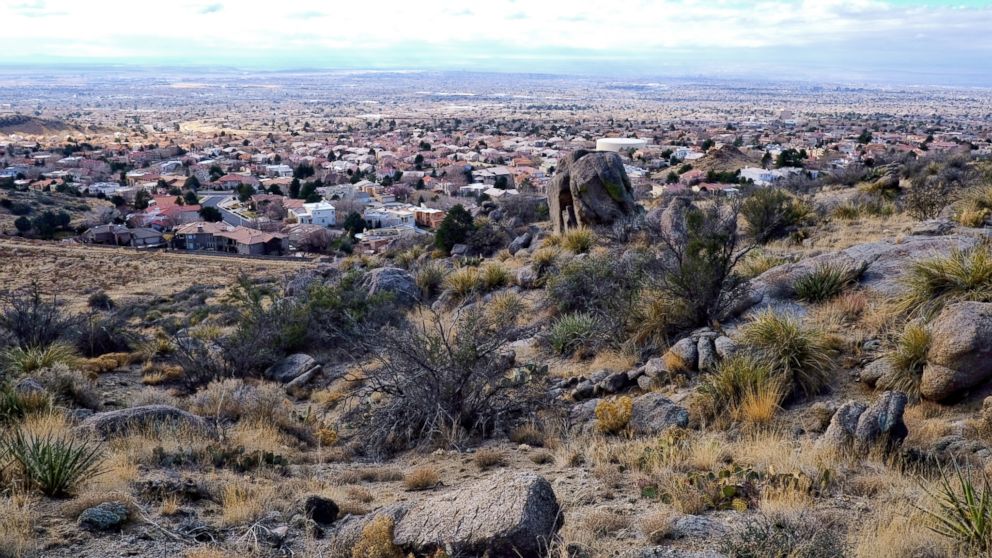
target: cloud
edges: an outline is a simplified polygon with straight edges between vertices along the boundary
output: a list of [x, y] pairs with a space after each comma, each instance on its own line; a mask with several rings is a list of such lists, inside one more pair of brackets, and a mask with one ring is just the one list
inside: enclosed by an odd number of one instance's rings
[[203, 14], [211, 14], [219, 12], [224, 9], [224, 5], [221, 3], [212, 3], [201, 7], [198, 11], [198, 13]]
[[65, 15], [67, 12], [55, 9], [49, 9], [47, 3], [43, 0], [35, 0], [35, 1], [15, 3], [10, 7], [15, 13], [24, 17], [37, 18]]

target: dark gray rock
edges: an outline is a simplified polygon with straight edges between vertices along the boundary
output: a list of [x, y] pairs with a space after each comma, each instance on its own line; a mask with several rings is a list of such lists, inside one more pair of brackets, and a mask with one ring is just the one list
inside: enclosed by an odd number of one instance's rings
[[320, 524], [331, 524], [338, 518], [339, 508], [333, 500], [317, 495], [311, 495], [306, 498], [303, 505], [303, 509], [305, 516]]
[[586, 381], [580, 382], [573, 390], [571, 394], [572, 399], [576, 401], [580, 401], [591, 398], [595, 395], [595, 384], [587, 380]]
[[910, 234], [916, 236], [938, 236], [947, 234], [955, 227], [948, 219], [932, 219], [915, 224], [911, 230]]
[[529, 247], [532, 240], [532, 236], [528, 231], [516, 237], [509, 245], [508, 250], [512, 256], [521, 250]]
[[726, 336], [718, 336], [713, 342], [717, 355], [721, 360], [730, 358], [737, 352], [737, 345], [733, 340]]
[[700, 337], [697, 342], [697, 349], [698, 359], [696, 368], [701, 371], [712, 371], [716, 369], [718, 362], [717, 355], [711, 339], [707, 337]]
[[826, 431], [820, 439], [819, 444], [841, 451], [853, 450], [863, 454], [875, 447], [891, 450], [899, 446], [908, 434], [908, 430], [902, 418], [907, 400], [906, 394], [896, 391], [888, 391], [881, 394], [878, 399], [869, 406], [859, 402], [850, 401], [841, 406], [833, 416]]
[[126, 523], [130, 515], [127, 506], [119, 502], [105, 502], [93, 507], [88, 508], [81, 512], [77, 519], [78, 525], [83, 528], [94, 531], [107, 531], [119, 528]]
[[480, 556], [512, 556], [541, 557], [562, 524], [563, 518], [556, 496], [549, 482], [539, 475], [527, 472], [502, 471], [488, 478], [431, 496], [412, 504], [396, 525], [394, 531], [395, 542], [406, 550], [421, 554], [430, 554], [440, 547], [455, 555]]
[[556, 173], [547, 189], [549, 210], [554, 231], [560, 233], [568, 229], [594, 226], [609, 225], [622, 218], [635, 215], [639, 209], [634, 200], [632, 187], [619, 154], [611, 152], [592, 152], [578, 149], [559, 160]]
[[668, 351], [681, 359], [689, 369], [696, 370], [698, 361], [698, 347], [697, 342], [690, 337], [686, 337], [675, 343]]
[[672, 427], [686, 427], [688, 423], [688, 410], [676, 404], [659, 393], [651, 392], [633, 399], [632, 414], [630, 425], [635, 434], [642, 435], [654, 435], [662, 432]]
[[656, 357], [649, 360], [642, 368], [643, 374], [653, 378], [665, 377], [668, 373], [668, 371], [663, 359], [659, 357]]
[[149, 405], [97, 413], [83, 420], [78, 427], [82, 430], [94, 432], [104, 437], [111, 437], [127, 433], [133, 429], [153, 429], [163, 427], [183, 427], [206, 431], [210, 429], [209, 425], [203, 418], [178, 408], [166, 405]]
[[631, 384], [630, 380], [626, 372], [617, 372], [609, 375], [598, 383], [597, 387], [601, 392], [609, 394], [614, 394], [624, 390]]
[[881, 358], [866, 365], [860, 372], [858, 377], [861, 382], [873, 387], [878, 384], [883, 377], [888, 377], [894, 372], [891, 364], [887, 358]]
[[383, 294], [389, 294], [393, 296], [393, 300], [402, 305], [409, 306], [416, 304], [420, 298], [420, 291], [413, 276], [405, 270], [393, 267], [383, 267], [368, 271], [363, 278], [363, 285], [370, 295]]

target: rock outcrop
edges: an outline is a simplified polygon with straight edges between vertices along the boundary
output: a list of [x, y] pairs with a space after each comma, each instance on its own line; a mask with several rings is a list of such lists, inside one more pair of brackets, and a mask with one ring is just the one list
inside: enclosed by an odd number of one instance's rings
[[401, 305], [408, 306], [415, 304], [420, 299], [420, 291], [413, 276], [408, 272], [402, 269], [393, 267], [381, 267], [367, 272], [363, 278], [363, 285], [370, 295], [383, 294], [392, 294], [393, 300]]
[[303, 377], [307, 382], [316, 372], [320, 370], [321, 366], [312, 356], [301, 353], [296, 353], [286, 357], [271, 367], [265, 372], [265, 376], [270, 379], [284, 384], [288, 384], [292, 382], [298, 382]]
[[96, 506], [86, 509], [78, 516], [77, 521], [80, 527], [93, 531], [107, 531], [120, 528], [128, 519], [130, 514], [127, 506], [119, 502], [105, 502]]
[[633, 401], [630, 426], [634, 433], [640, 435], [655, 435], [673, 427], [687, 427], [689, 418], [688, 411], [657, 392], [653, 392], [637, 397]]
[[577, 150], [562, 158], [547, 191], [549, 210], [554, 231], [560, 233], [568, 229], [611, 224], [619, 219], [636, 214], [638, 207], [634, 200], [632, 187], [619, 155], [612, 152]]
[[908, 398], [905, 393], [897, 391], [886, 391], [871, 406], [860, 402], [850, 401], [841, 406], [833, 416], [826, 431], [819, 441], [821, 445], [841, 451], [853, 450], [863, 454], [875, 446], [890, 450], [898, 448], [909, 432], [902, 418]]
[[81, 422], [79, 428], [84, 431], [88, 430], [104, 437], [111, 437], [127, 433], [132, 429], [152, 429], [162, 427], [180, 427], [201, 430], [209, 430], [209, 424], [201, 417], [169, 405], [147, 405], [93, 414]]
[[930, 325], [932, 340], [920, 386], [921, 397], [934, 401], [943, 401], [992, 379], [992, 303], [960, 302], [946, 307]]

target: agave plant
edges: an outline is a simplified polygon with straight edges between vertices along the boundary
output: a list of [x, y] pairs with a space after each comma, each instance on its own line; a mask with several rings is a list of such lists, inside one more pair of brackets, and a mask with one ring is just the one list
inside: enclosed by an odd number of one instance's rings
[[101, 474], [102, 448], [99, 444], [65, 435], [48, 434], [43, 436], [28, 434], [18, 430], [9, 435], [0, 444], [0, 455], [7, 454], [13, 463], [20, 468], [26, 480], [37, 488], [44, 494], [51, 497], [61, 497], [70, 494], [79, 483]]
[[924, 489], [935, 502], [935, 509], [920, 509], [933, 519], [933, 524], [928, 526], [931, 530], [954, 540], [965, 546], [985, 553], [992, 549], [992, 489], [988, 476], [983, 473], [977, 483], [970, 472], [965, 474], [955, 463], [952, 477], [942, 468], [939, 485], [936, 490]]

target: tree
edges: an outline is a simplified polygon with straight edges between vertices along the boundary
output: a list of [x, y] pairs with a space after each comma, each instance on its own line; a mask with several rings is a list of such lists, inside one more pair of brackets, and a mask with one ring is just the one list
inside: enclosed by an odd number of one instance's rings
[[464, 243], [469, 234], [472, 230], [474, 225], [472, 216], [469, 213], [461, 204], [457, 204], [449, 210], [447, 214], [438, 228], [435, 237], [435, 245], [449, 253], [455, 244]]
[[14, 222], [15, 227], [20, 233], [24, 233], [28, 232], [31, 228], [31, 222], [26, 216], [22, 216], [17, 218]]
[[857, 139], [858, 143], [863, 144], [867, 144], [871, 142], [873, 138], [872, 133], [868, 129], [864, 129], [858, 137]]
[[191, 190], [187, 190], [183, 196], [183, 200], [186, 205], [196, 205], [199, 203], [199, 199], [196, 193]]
[[237, 190], [238, 198], [240, 202], [245, 203], [256, 193], [255, 189], [252, 185], [248, 184], [239, 184]]
[[216, 207], [208, 206], [204, 206], [200, 208], [198, 213], [203, 220], [209, 222], [218, 222], [222, 220], [222, 215], [220, 211]]
[[363, 231], [366, 227], [366, 223], [359, 213], [354, 211], [349, 213], [342, 225], [343, 229], [347, 231], [352, 238], [357, 234]]
[[283, 193], [280, 187], [276, 184], [271, 184], [268, 189], [268, 193], [274, 195], [283, 195]]
[[291, 198], [296, 199], [301, 199], [301, 186], [300, 182], [298, 178], [294, 178], [291, 182], [289, 190], [289, 194]]
[[134, 207], [138, 210], [146, 210], [151, 200], [151, 195], [147, 191], [142, 189], [138, 191], [135, 195]]
[[781, 151], [775, 160], [775, 165], [777, 168], [790, 167], [804, 167], [803, 160], [807, 158], [806, 150], [797, 150], [793, 148], [789, 148]]
[[202, 186], [196, 176], [190, 176], [184, 183], [184, 188], [191, 190], [196, 190]]

